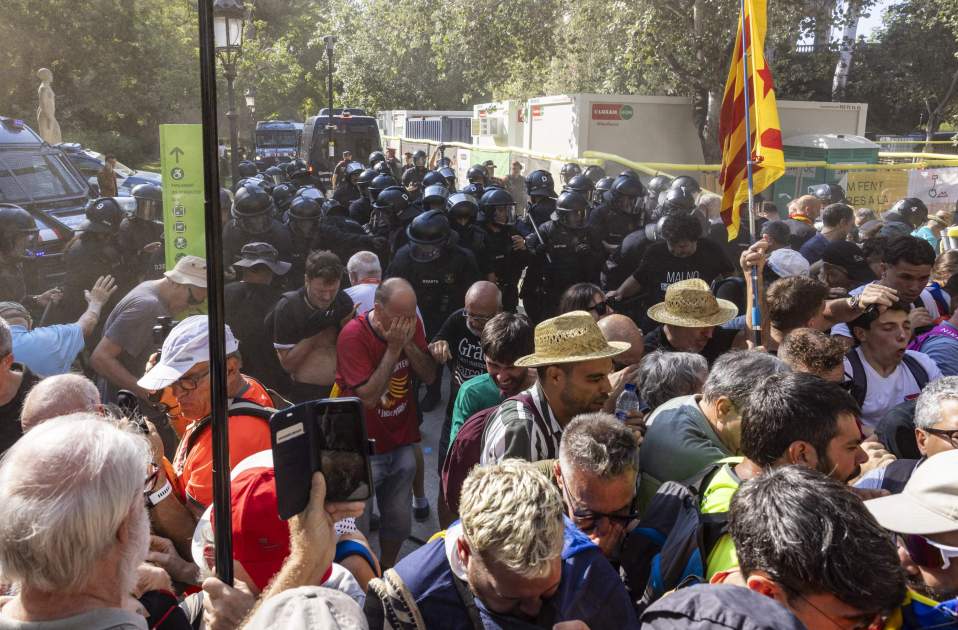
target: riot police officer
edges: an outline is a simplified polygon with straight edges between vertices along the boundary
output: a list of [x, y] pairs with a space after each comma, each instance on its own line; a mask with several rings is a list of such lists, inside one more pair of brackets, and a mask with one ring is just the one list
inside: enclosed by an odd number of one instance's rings
[[515, 202], [510, 193], [500, 188], [494, 188], [487, 191], [480, 201], [479, 221], [485, 233], [483, 255], [480, 259], [480, 269], [489, 281], [496, 283], [501, 291], [503, 308], [508, 311], [515, 312], [518, 305], [518, 284], [523, 271], [528, 264], [530, 256], [524, 239], [515, 228]]
[[[412, 156], [412, 167], [405, 170], [402, 174], [402, 180], [405, 187], [407, 180], [407, 175], [419, 185], [428, 171], [427, 164], [427, 156], [424, 150], [416, 150]], [[408, 175], [411, 170], [413, 175]], [[421, 190], [421, 184], [418, 189]]]
[[366, 200], [360, 199], [354, 201], [349, 205], [348, 210], [349, 217], [361, 225], [365, 225], [369, 223], [374, 203], [380, 192], [387, 188], [397, 186], [397, 181], [390, 175], [384, 175], [376, 174], [369, 182], [366, 186]]
[[279, 253], [280, 260], [290, 260], [293, 250], [289, 228], [273, 217], [274, 211], [272, 197], [261, 187], [248, 183], [235, 192], [230, 221], [224, 226], [223, 237], [223, 245], [224, 265], [229, 266], [238, 259], [243, 245], [252, 242], [266, 242], [272, 245]]
[[371, 235], [383, 239], [386, 245], [385, 250], [378, 253], [383, 264], [393, 256], [406, 242], [407, 235], [405, 229], [418, 213], [409, 194], [402, 187], [392, 186], [380, 192], [373, 204], [373, 210], [369, 222], [366, 226], [366, 231]]
[[594, 251], [587, 226], [588, 200], [577, 191], [565, 191], [556, 200], [556, 211], [551, 219], [538, 228], [538, 232], [526, 237], [526, 244], [532, 255], [540, 261], [541, 278], [537, 288], [541, 299], [541, 308], [537, 319], [541, 320], [555, 315], [561, 295], [569, 286], [581, 282], [595, 282], [601, 255]]
[[590, 165], [584, 170], [583, 174], [595, 184], [607, 176], [605, 169], [597, 165]]
[[569, 190], [573, 190], [582, 194], [590, 201], [590, 214], [596, 206], [591, 203], [594, 196], [595, 185], [593, 181], [584, 175], [577, 175], [569, 179], [570, 180], [563, 186], [563, 191]]
[[925, 203], [921, 199], [910, 197], [899, 200], [887, 211], [883, 214], [883, 222], [888, 223], [898, 221], [911, 227], [912, 230], [916, 230], [923, 226], [928, 220], [928, 209]]
[[[539, 228], [551, 218], [556, 208], [555, 201], [556, 194], [552, 175], [547, 171], [539, 169], [533, 171], [526, 176], [525, 183], [528, 199], [525, 215], [517, 223], [517, 231], [526, 239], [536, 235]], [[522, 283], [520, 295], [527, 314], [533, 322], [544, 320], [542, 299], [544, 292], [540, 284], [543, 279], [544, 256], [532, 256], [528, 265], [525, 277]]]
[[247, 178], [254, 177], [260, 173], [254, 162], [248, 160], [244, 160], [238, 163], [237, 171], [240, 178]]
[[[298, 158], [292, 161], [287, 171], [289, 180], [297, 189], [307, 186], [312, 186], [320, 190], [325, 194], [326, 189], [322, 181], [318, 176], [311, 172], [308, 164], [302, 158]], [[280, 254], [282, 260], [282, 251]]]
[[644, 204], [645, 190], [640, 181], [621, 174], [616, 178], [609, 192], [608, 201], [595, 208], [589, 216], [588, 223], [593, 241], [593, 247], [603, 254], [604, 261], [601, 272], [601, 285], [604, 289], [609, 275], [616, 265], [614, 255], [627, 235], [636, 230], [644, 228], [645, 222]]
[[672, 181], [668, 176], [662, 175], [656, 175], [651, 178], [648, 184], [646, 191], [645, 209], [648, 216], [651, 216], [659, 204], [659, 198], [660, 194], [669, 189]]
[[354, 161], [347, 164], [344, 169], [345, 177], [342, 178], [333, 194], [333, 198], [345, 207], [348, 207], [351, 202], [360, 198], [362, 194], [358, 186], [358, 181], [361, 175], [365, 170], [362, 164]]
[[264, 178], [272, 181], [275, 186], [283, 183], [287, 180], [285, 171], [276, 165], [274, 165], [267, 168], [263, 173]]
[[375, 237], [367, 233], [363, 226], [348, 217], [346, 209], [335, 200], [327, 200], [322, 207], [322, 217], [312, 245], [312, 250], [329, 250], [336, 254], [341, 260], [348, 261], [351, 256], [360, 251], [367, 250], [375, 252], [382, 252], [386, 245], [386, 239]]
[[291, 202], [285, 216], [285, 224], [289, 231], [292, 247], [290, 257], [285, 259], [291, 263], [292, 274], [288, 276], [297, 282], [305, 273], [305, 263], [318, 232], [322, 215], [322, 208], [317, 198], [309, 195], [297, 195]]
[[845, 202], [845, 191], [840, 185], [831, 183], [809, 186], [808, 190], [809, 194], [813, 195], [821, 201], [823, 207], [835, 203], [840, 203]]
[[292, 184], [283, 182], [277, 185], [273, 188], [271, 195], [273, 199], [275, 211], [274, 218], [282, 220], [289, 208], [292, 200], [296, 196], [297, 190]]
[[616, 178], [607, 175], [595, 183], [593, 194], [590, 200], [593, 207], [601, 205], [607, 201], [608, 192], [609, 192]]
[[582, 175], [582, 169], [578, 164], [571, 162], [563, 164], [560, 170], [560, 179], [564, 187], [565, 187], [572, 178], [579, 175]]
[[485, 246], [485, 231], [476, 223], [479, 212], [479, 206], [477, 200], [471, 195], [464, 193], [452, 193], [446, 200], [446, 213], [449, 218], [450, 226], [457, 237], [457, 244], [473, 253], [480, 265], [483, 258]]
[[135, 186], [130, 193], [136, 204], [134, 211], [126, 216], [121, 223], [119, 243], [125, 258], [136, 269], [131, 269], [136, 283], [150, 279], [159, 279], [165, 270], [163, 243], [164, 237], [163, 222], [162, 187], [155, 184], [146, 183]]
[[39, 295], [28, 294], [28, 289], [36, 286], [35, 269], [25, 269], [23, 262], [33, 256], [33, 251], [37, 246], [39, 232], [35, 221], [31, 214], [21, 207], [13, 204], [0, 203], [0, 301], [16, 301], [34, 312], [61, 298], [63, 292], [58, 288], [50, 289]]
[[437, 210], [445, 212], [446, 208], [446, 203], [449, 193], [445, 186], [440, 184], [434, 184], [426, 187], [423, 192], [421, 200], [421, 204], [424, 211], [433, 210]]
[[476, 163], [468, 169], [466, 176], [469, 183], [477, 186], [481, 189], [485, 188], [487, 184], [487, 173], [485, 167]]
[[455, 171], [450, 166], [443, 166], [436, 171], [444, 178], [446, 187], [450, 194], [457, 192], [456, 188], [457, 180]]

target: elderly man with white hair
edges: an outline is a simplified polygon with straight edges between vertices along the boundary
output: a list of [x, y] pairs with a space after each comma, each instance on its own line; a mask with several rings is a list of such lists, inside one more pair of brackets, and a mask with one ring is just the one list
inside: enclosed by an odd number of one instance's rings
[[123, 608], [137, 582], [137, 568], [147, 556], [149, 541], [149, 522], [144, 501], [144, 488], [151, 484], [150, 449], [146, 439], [90, 414], [87, 418], [59, 418], [44, 423], [29, 432], [9, 450], [0, 465], [0, 580], [20, 585], [18, 595], [0, 599], [0, 629], [26, 628], [104, 630], [147, 629], [144, 617]]
[[24, 400], [21, 421], [23, 431], [27, 432], [44, 421], [61, 416], [83, 412], [98, 413], [102, 404], [96, 384], [81, 374], [62, 374], [43, 379], [31, 389]]

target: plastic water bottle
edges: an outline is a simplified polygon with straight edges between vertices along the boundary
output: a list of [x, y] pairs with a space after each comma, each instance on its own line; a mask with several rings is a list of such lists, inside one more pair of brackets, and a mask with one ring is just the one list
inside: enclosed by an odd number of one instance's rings
[[616, 404], [615, 415], [620, 421], [625, 422], [631, 414], [640, 410], [640, 401], [636, 392], [636, 387], [634, 383], [627, 383], [624, 389], [618, 398]]

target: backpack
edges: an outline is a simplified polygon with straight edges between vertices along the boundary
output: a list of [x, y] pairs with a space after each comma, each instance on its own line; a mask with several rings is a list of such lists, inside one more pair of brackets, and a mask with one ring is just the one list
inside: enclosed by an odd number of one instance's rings
[[[861, 357], [860, 357], [853, 347], [846, 355], [852, 369], [852, 377], [850, 393], [860, 406], [864, 404], [867, 393], [867, 377]], [[902, 362], [911, 373], [917, 384], [919, 390], [923, 390], [929, 381], [929, 374], [916, 358], [906, 352], [902, 358]]]
[[625, 582], [639, 613], [669, 591], [700, 583], [706, 583], [706, 565], [708, 556], [718, 541], [727, 531], [727, 513], [701, 514], [700, 507], [703, 493], [716, 473], [726, 464], [739, 462], [740, 458], [725, 458], [708, 466], [694, 477], [684, 482], [667, 481], [661, 486], [653, 497], [638, 527], [629, 532], [623, 544], [620, 561], [625, 576]]

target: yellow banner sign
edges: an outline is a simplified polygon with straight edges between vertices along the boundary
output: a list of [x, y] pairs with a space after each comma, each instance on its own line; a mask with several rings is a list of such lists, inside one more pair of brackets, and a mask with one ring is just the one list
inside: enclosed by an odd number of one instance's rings
[[887, 209], [897, 201], [907, 196], [909, 180], [907, 171], [850, 171], [846, 176], [846, 197], [849, 205], [855, 208], [866, 207], [881, 212]]

